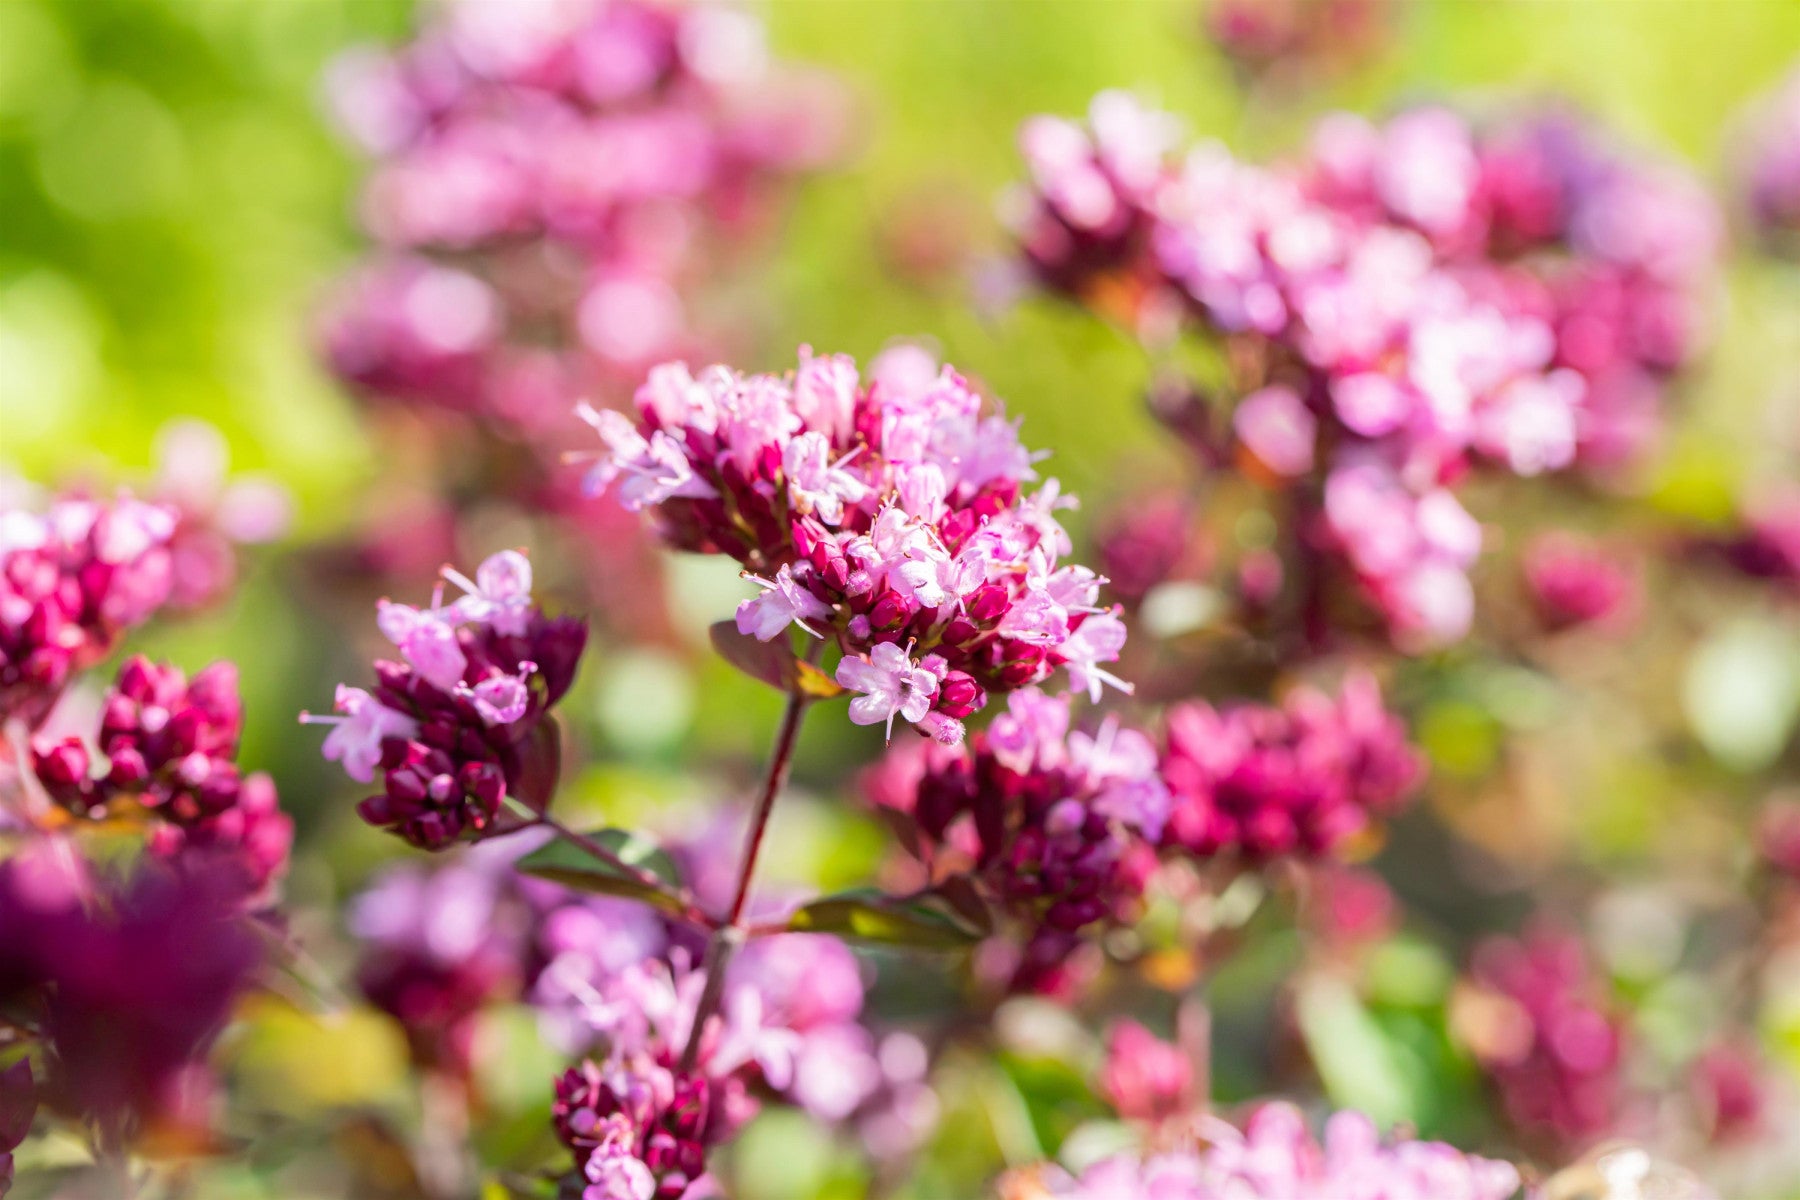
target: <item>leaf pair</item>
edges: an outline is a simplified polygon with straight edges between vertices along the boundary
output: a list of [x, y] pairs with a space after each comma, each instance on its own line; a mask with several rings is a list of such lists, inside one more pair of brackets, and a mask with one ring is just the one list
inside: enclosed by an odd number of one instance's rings
[[[862, 942], [930, 948], [955, 948], [969, 945], [992, 933], [992, 919], [985, 903], [967, 880], [959, 877], [924, 891], [897, 897], [869, 887], [819, 897], [793, 912], [787, 923], [788, 931], [829, 934]], [[586, 835], [628, 866], [648, 873], [649, 878], [628, 872], [566, 839], [554, 840], [523, 858], [517, 865], [521, 872], [583, 892], [636, 899], [681, 916], [688, 911], [674, 861], [650, 839], [638, 833], [608, 828]]]

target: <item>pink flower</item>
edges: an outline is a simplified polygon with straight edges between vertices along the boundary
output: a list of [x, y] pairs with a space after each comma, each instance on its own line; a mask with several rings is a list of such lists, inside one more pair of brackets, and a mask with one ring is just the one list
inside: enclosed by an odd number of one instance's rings
[[1133, 686], [1097, 665], [1117, 660], [1127, 638], [1127, 630], [1122, 620], [1114, 612], [1087, 616], [1056, 650], [1067, 668], [1072, 688], [1087, 694], [1091, 702], [1098, 703], [1107, 684], [1129, 695]]
[[839, 663], [835, 677], [837, 682], [849, 690], [863, 694], [850, 702], [849, 711], [852, 722], [861, 725], [884, 723], [890, 741], [895, 715], [903, 716], [910, 722], [918, 722], [924, 718], [936, 696], [942, 674], [913, 661], [906, 650], [893, 643], [879, 643], [872, 648], [867, 661], [847, 656]]
[[302, 724], [326, 724], [334, 726], [322, 744], [322, 753], [327, 760], [340, 762], [347, 774], [358, 782], [369, 783], [381, 758], [383, 741], [389, 738], [409, 738], [417, 731], [417, 723], [412, 718], [384, 706], [363, 689], [340, 684], [337, 688], [334, 706], [339, 716], [322, 716], [304, 712], [299, 716]]
[[612, 453], [588, 473], [583, 488], [592, 496], [616, 484], [619, 502], [631, 512], [677, 497], [704, 499], [717, 495], [712, 486], [695, 475], [681, 446], [667, 433], [658, 429], [646, 440], [623, 415], [610, 410], [595, 410], [583, 403], [577, 411], [606, 441]]
[[485, 559], [478, 568], [474, 582], [448, 566], [443, 569], [444, 578], [462, 588], [466, 594], [451, 606], [461, 620], [490, 625], [500, 634], [517, 635], [524, 632], [531, 608], [532, 570], [528, 559], [519, 551], [503, 550]]
[[833, 609], [795, 581], [791, 566], [783, 564], [772, 582], [753, 575], [747, 577], [764, 590], [758, 596], [741, 602], [736, 612], [736, 624], [739, 632], [766, 642], [778, 636], [792, 623], [815, 637], [822, 636], [805, 622], [832, 616]]
[[467, 660], [457, 640], [454, 609], [441, 609], [436, 602], [427, 610], [383, 600], [378, 605], [377, 624], [383, 634], [398, 648], [408, 665], [441, 690], [452, 691], [461, 683], [467, 666]]
[[503, 725], [515, 722], [525, 715], [530, 703], [530, 694], [527, 681], [536, 671], [536, 663], [522, 662], [516, 675], [498, 674], [483, 680], [469, 690], [469, 696], [484, 722], [490, 725]]
[[816, 513], [825, 524], [833, 526], [842, 523], [845, 504], [859, 502], [867, 492], [866, 486], [852, 474], [842, 469], [843, 462], [831, 463], [831, 444], [823, 433], [808, 431], [788, 442], [784, 452], [784, 468], [791, 500], [801, 513]]

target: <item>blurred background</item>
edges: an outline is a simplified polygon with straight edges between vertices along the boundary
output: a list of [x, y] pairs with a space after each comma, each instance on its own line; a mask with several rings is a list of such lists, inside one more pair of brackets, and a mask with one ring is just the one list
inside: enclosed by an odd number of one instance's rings
[[[369, 163], [332, 120], [326, 68], [350, 47], [403, 41], [419, 18], [402, 0], [5, 0], [0, 3], [0, 467], [37, 486], [146, 484], [170, 444], [170, 423], [199, 418], [221, 434], [231, 470], [280, 484], [294, 516], [278, 543], [245, 552], [239, 585], [222, 604], [138, 638], [136, 648], [189, 665], [237, 659], [249, 718], [244, 765], [273, 772], [300, 831], [288, 895], [327, 947], [334, 908], [397, 848], [354, 820], [345, 783], [292, 721], [357, 672], [370, 640], [367, 587], [337, 586], [371, 500], [420, 467], [402, 416], [371, 414], [325, 366], [323, 323], [332, 289], [368, 249], [356, 198]], [[1633, 148], [1675, 158], [1725, 193], [1740, 114], [1800, 59], [1800, 6], [1784, 0], [1394, 4], [1368, 49], [1251, 86], [1205, 35], [1205, 10], [1191, 0], [804, 1], [761, 6], [773, 58], [830, 73], [845, 113], [822, 164], [807, 172], [711, 301], [735, 320], [734, 364], [780, 371], [801, 343], [866, 359], [898, 338], [921, 340], [1024, 416], [1026, 443], [1055, 449], [1047, 468], [1086, 501], [1075, 528], [1149, 482], [1182, 480], [1188, 460], [1145, 408], [1145, 352], [1125, 332], [1015, 286], [1000, 197], [1023, 173], [1014, 138], [1033, 113], [1080, 114], [1099, 89], [1126, 87], [1256, 160], [1293, 150], [1321, 112], [1344, 107], [1378, 117], [1412, 101], [1448, 99], [1473, 112], [1546, 97], [1569, 102]], [[1575, 863], [1573, 895], [1601, 868], [1624, 880], [1622, 954], [1649, 953], [1632, 985], [1674, 1033], [1704, 995], [1639, 935], [1670, 917], [1641, 893], [1683, 855], [1720, 862], [1737, 852], [1725, 830], [1792, 776], [1792, 732], [1800, 706], [1800, 641], [1791, 612], [1697, 591], [1626, 660], [1574, 651], [1549, 673], [1515, 661], [1433, 660], [1402, 680], [1400, 694], [1438, 771], [1437, 818], [1506, 863], [1497, 910], [1423, 904], [1443, 936], [1406, 944], [1385, 963], [1388, 1012], [1337, 1032], [1376, 1041], [1374, 1075], [1338, 1070], [1334, 1095], [1434, 1129], [1457, 1129], [1464, 1085], [1407, 1013], [1443, 995], [1459, 943], [1484, 926], [1511, 926], [1553, 863]], [[598, 583], [542, 545], [535, 555], [554, 595], [599, 609], [600, 641], [564, 714], [587, 759], [568, 800], [617, 822], [670, 820], [748, 779], [773, 724], [776, 699], [708, 658], [703, 630], [742, 593], [733, 571], [713, 562], [604, 567]], [[1735, 251], [1718, 287], [1711, 347], [1679, 384], [1676, 420], [1654, 461], [1619, 487], [1657, 521], [1700, 531], [1728, 520], [1747, 487], [1793, 475], [1800, 450], [1800, 270]], [[296, 1011], [272, 1005], [239, 1043], [239, 1069], [271, 1107], [339, 1104], [397, 1088], [404, 1053], [374, 1019], [324, 1034]], [[796, 807], [773, 877], [851, 883], [872, 872], [884, 845], [871, 822], [824, 803]], [[803, 1135], [776, 1119], [744, 1143], [743, 1197], [861, 1194], [834, 1177], [828, 1151], [779, 1164]], [[873, 735], [818, 721], [802, 746], [802, 788], [826, 797], [878, 749]], [[451, 541], [463, 561], [519, 539], [516, 513], [483, 511]], [[1391, 883], [1434, 855], [1436, 824], [1400, 830], [1383, 864]], [[1770, 1042], [1800, 1071], [1800, 995], [1767, 1016]], [[540, 1048], [519, 1052], [510, 1093], [525, 1108], [557, 1061]], [[1243, 966], [1246, 1009], [1281, 965], [1279, 948]], [[1061, 1076], [1033, 1080], [1030, 1103], [1056, 1106]], [[410, 571], [405, 598], [423, 597], [436, 561]], [[528, 1039], [514, 1023], [494, 1034], [502, 1059]], [[1227, 1058], [1219, 1072], [1227, 1092], [1252, 1069]], [[589, 534], [602, 542], [635, 537], [622, 525]]]

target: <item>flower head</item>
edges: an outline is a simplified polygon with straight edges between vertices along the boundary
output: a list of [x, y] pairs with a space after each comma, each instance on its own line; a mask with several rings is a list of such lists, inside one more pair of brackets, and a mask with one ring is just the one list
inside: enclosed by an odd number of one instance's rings
[[835, 643], [843, 655], [837, 682], [860, 695], [850, 705], [854, 722], [890, 726], [900, 716], [941, 741], [958, 741], [962, 722], [992, 695], [1039, 684], [1066, 666], [1071, 684], [1097, 698], [1105, 685], [1125, 686], [1102, 666], [1117, 659], [1124, 640], [1124, 624], [1097, 603], [1101, 577], [1061, 561], [1070, 543], [1054, 514], [1072, 504], [1053, 479], [1028, 495], [1032, 458], [1017, 442], [1016, 424], [985, 410], [982, 398], [954, 369], [862, 382], [851, 360], [803, 351], [792, 376], [744, 375], [717, 366], [695, 375], [677, 364], [653, 370], [638, 394], [636, 423], [617, 413], [586, 413], [609, 449], [588, 477], [632, 509], [648, 509], [664, 539], [678, 549], [726, 554], [739, 561], [762, 591], [737, 610], [738, 630], [767, 642], [792, 624]]
[[358, 806], [363, 818], [425, 848], [440, 849], [463, 837], [492, 830], [507, 794], [532, 804], [545, 801], [540, 729], [550, 708], [568, 688], [585, 641], [585, 628], [575, 619], [549, 617], [529, 602], [530, 568], [522, 553], [505, 550], [483, 562], [473, 581], [446, 567], [445, 577], [465, 590], [463, 599], [444, 606], [439, 595], [427, 609], [382, 601], [377, 620], [383, 632], [400, 650], [404, 662], [376, 662], [374, 690], [339, 686], [336, 718], [302, 715], [302, 722], [334, 724], [323, 746], [325, 757], [341, 761], [350, 777], [366, 783], [380, 770], [383, 790]]

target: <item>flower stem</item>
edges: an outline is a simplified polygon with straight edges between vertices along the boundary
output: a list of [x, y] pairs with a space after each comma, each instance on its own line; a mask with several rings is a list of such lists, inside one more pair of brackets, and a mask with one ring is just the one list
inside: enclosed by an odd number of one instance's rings
[[797, 689], [789, 693], [770, 756], [763, 786], [748, 830], [734, 897], [723, 924], [717, 927], [707, 947], [704, 963], [705, 986], [695, 1011], [691, 1031], [681, 1059], [682, 1070], [692, 1070], [697, 1061], [707, 1023], [716, 1012], [723, 997], [724, 975], [734, 953], [746, 938], [744, 918], [753, 877], [775, 803], [787, 778], [808, 698]]

